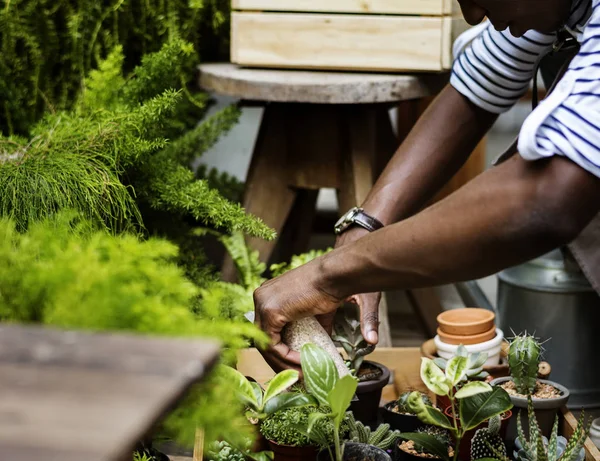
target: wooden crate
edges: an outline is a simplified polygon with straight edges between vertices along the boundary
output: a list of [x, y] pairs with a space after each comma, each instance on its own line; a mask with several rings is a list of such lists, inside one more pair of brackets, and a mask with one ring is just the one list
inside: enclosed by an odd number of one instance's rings
[[[385, 387], [382, 396], [382, 404], [395, 400], [403, 391], [414, 390], [427, 391], [420, 378], [421, 352], [419, 348], [378, 348], [366, 359], [381, 363], [388, 367], [391, 373], [391, 383]], [[246, 376], [251, 376], [259, 382], [263, 384], [273, 377], [274, 373], [256, 349], [247, 349], [239, 352], [237, 369]], [[567, 437], [571, 436], [577, 424], [577, 420], [568, 409], [562, 408], [561, 434]], [[586, 461], [600, 461], [600, 452], [588, 438], [585, 444]]]
[[231, 61], [242, 66], [335, 70], [390, 71], [443, 71], [449, 69], [452, 63], [451, 49], [455, 37], [467, 27], [454, 0], [232, 0]]

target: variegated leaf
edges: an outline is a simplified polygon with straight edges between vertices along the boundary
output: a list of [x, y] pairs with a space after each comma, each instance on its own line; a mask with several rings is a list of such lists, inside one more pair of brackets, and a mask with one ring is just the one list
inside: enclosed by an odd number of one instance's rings
[[268, 402], [270, 399], [283, 392], [298, 381], [299, 377], [299, 373], [295, 370], [284, 370], [276, 375], [268, 384], [267, 388], [264, 395], [264, 403]]
[[321, 347], [308, 343], [301, 348], [301, 365], [304, 376], [305, 383], [308, 390], [313, 396], [315, 396], [321, 405], [328, 405], [328, 395], [334, 387], [339, 378], [339, 375], [333, 359]]
[[426, 358], [422, 358], [420, 373], [421, 379], [428, 389], [437, 395], [444, 396], [449, 394], [451, 384], [446, 377], [445, 373], [430, 359]]

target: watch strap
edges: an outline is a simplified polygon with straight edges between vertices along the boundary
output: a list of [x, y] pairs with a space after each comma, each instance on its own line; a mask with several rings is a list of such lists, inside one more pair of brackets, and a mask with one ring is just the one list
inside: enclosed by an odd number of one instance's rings
[[353, 219], [355, 224], [357, 224], [369, 231], [373, 232], [384, 227], [384, 226], [380, 221], [361, 210], [356, 214]]

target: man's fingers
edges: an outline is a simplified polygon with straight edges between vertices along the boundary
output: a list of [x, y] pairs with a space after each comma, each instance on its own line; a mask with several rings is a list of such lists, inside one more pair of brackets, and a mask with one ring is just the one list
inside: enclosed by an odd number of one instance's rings
[[379, 312], [379, 304], [380, 296], [377, 294], [370, 293], [372, 294], [360, 295], [358, 298], [358, 303], [360, 307], [361, 317], [361, 329], [363, 336], [369, 344], [378, 344]]

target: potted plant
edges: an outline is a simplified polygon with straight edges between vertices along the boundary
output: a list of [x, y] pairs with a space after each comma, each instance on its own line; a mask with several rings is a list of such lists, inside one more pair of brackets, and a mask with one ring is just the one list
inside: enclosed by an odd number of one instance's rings
[[[499, 387], [493, 387], [486, 383], [479, 381], [465, 381], [465, 375], [472, 365], [473, 355], [466, 356], [457, 355], [448, 361], [445, 372], [429, 359], [423, 357], [420, 372], [422, 380], [429, 390], [439, 396], [447, 396], [450, 402], [451, 417], [446, 416], [442, 411], [426, 403], [419, 392], [412, 392], [408, 399], [408, 404], [412, 411], [416, 413], [423, 422], [449, 430], [454, 440], [454, 461], [458, 460], [461, 443], [466, 434], [494, 416], [503, 414], [513, 407], [510, 398], [505, 390]], [[406, 433], [401, 437], [412, 441], [426, 448], [444, 460], [449, 459], [446, 447], [440, 444], [438, 440], [428, 434]], [[461, 459], [468, 457], [466, 452]]]
[[[413, 432], [424, 425], [417, 416], [408, 406], [408, 398], [412, 392], [404, 392], [397, 400], [385, 404], [382, 409], [382, 416], [385, 423], [389, 424], [392, 429], [398, 430], [401, 432]], [[423, 393], [423, 400], [429, 405], [434, 406], [427, 395]]]
[[[310, 438], [303, 430], [298, 430], [297, 426], [307, 426], [310, 415], [316, 413], [329, 413], [329, 408], [311, 405], [307, 406], [287, 408], [276, 412], [265, 419], [260, 426], [260, 432], [268, 442], [270, 450], [273, 451], [275, 461], [315, 461], [319, 450], [319, 445], [314, 441], [317, 437]], [[325, 441], [324, 446], [329, 446], [333, 441], [333, 430], [331, 422], [326, 419], [318, 422], [313, 431], [319, 431], [319, 439]]]
[[391, 429], [389, 424], [385, 423], [380, 425], [373, 431], [371, 431], [370, 427], [366, 426], [361, 422], [356, 420], [352, 412], [346, 412], [346, 420], [349, 428], [348, 439], [349, 442], [365, 444], [373, 446], [382, 450], [389, 450], [400, 436], [400, 431]]
[[[421, 461], [424, 459], [443, 459], [440, 455], [435, 452], [436, 449], [428, 448], [429, 445], [426, 443], [422, 445], [412, 440], [404, 440], [394, 446], [394, 459], [397, 461]], [[439, 442], [435, 447], [444, 447], [448, 457], [452, 457], [454, 453], [451, 436], [448, 430], [438, 427], [429, 425], [420, 428], [415, 432], [418, 434], [425, 434], [434, 438]]]
[[536, 461], [540, 460], [551, 461], [583, 461], [585, 457], [584, 443], [589, 433], [590, 425], [585, 423], [585, 417], [582, 412], [576, 428], [570, 440], [558, 435], [558, 430], [559, 420], [556, 414], [549, 441], [542, 433], [537, 420], [532, 397], [527, 397], [528, 404], [527, 408], [529, 425], [528, 429], [529, 439], [527, 438], [521, 423], [520, 410], [518, 420], [518, 437], [515, 444], [517, 448], [513, 455], [517, 461]]
[[[551, 432], [554, 419], [559, 409], [566, 404], [569, 398], [569, 391], [566, 387], [549, 380], [538, 379], [538, 374], [542, 351], [542, 347], [538, 340], [532, 336], [526, 333], [511, 339], [508, 359], [510, 371], [510, 377], [506, 377], [494, 379], [490, 384], [500, 386], [508, 392], [514, 407], [521, 409], [527, 409], [528, 403], [528, 396], [531, 395], [535, 414], [543, 436], [549, 437]], [[509, 424], [507, 437], [510, 443], [517, 437], [516, 419], [514, 416]], [[525, 425], [525, 432], [527, 433], [529, 425]]]
[[376, 447], [362, 443], [344, 442], [341, 437], [341, 428], [348, 408], [357, 388], [357, 380], [349, 374], [340, 378], [333, 359], [321, 348], [313, 344], [308, 343], [303, 346], [301, 352], [301, 365], [307, 390], [317, 399], [320, 405], [329, 408], [329, 413], [314, 413], [309, 416], [308, 424], [304, 429], [307, 435], [321, 444], [327, 443], [322, 438], [317, 428], [320, 420], [329, 420], [332, 424], [334, 443], [319, 453], [318, 459], [322, 461], [339, 461], [357, 459], [371, 459], [375, 461], [391, 461], [390, 456], [384, 451]]
[[362, 335], [359, 320], [345, 318], [341, 324], [336, 325], [333, 339], [341, 344], [346, 354], [346, 363], [353, 374], [358, 380], [358, 387], [356, 393], [357, 399], [351, 403], [350, 408], [356, 419], [370, 426], [376, 425], [381, 397], [383, 388], [388, 384], [390, 376], [390, 370], [384, 365], [363, 359], [374, 350], [375, 346], [368, 344]]

